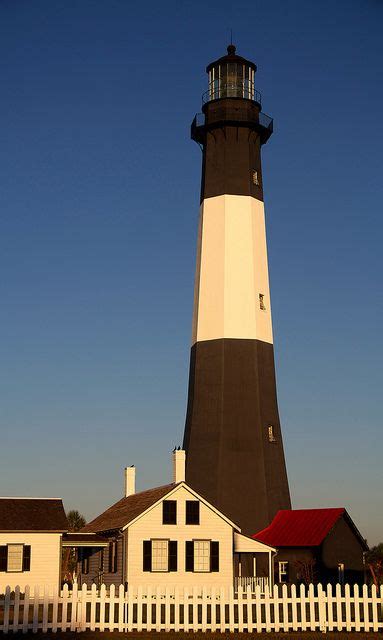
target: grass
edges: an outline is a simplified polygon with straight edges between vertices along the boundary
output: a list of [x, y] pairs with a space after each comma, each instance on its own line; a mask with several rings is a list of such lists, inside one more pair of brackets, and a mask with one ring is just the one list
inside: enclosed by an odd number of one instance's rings
[[69, 632], [53, 634], [49, 633], [23, 634], [20, 633], [7, 635], [14, 640], [28, 639], [41, 640], [51, 640], [53, 637], [64, 640], [117, 640], [117, 638], [129, 640], [143, 640], [150, 637], [154, 640], [238, 640], [258, 640], [304, 640], [381, 640], [383, 636], [381, 632], [370, 633], [362, 632], [329, 632], [324, 634], [319, 632], [269, 633], [264, 632], [261, 634], [253, 633], [249, 634], [245, 633], [204, 633], [200, 632], [196, 633], [170, 632], [143, 632], [119, 633], [115, 631], [113, 633], [109, 632], [93, 632], [75, 633]]

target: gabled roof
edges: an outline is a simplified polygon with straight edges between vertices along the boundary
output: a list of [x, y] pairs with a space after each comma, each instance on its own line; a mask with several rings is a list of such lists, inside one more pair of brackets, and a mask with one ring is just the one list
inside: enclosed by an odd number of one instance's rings
[[27, 531], [56, 532], [64, 532], [68, 530], [68, 524], [63, 505], [62, 500], [57, 498], [34, 498], [0, 497], [0, 531], [12, 531], [16, 532]]
[[240, 532], [240, 528], [221, 512], [187, 484], [183, 481], [143, 491], [121, 499], [85, 526], [80, 532], [88, 532], [101, 533], [126, 528], [163, 498], [168, 495], [170, 496], [177, 488], [183, 486], [193, 495], [200, 500], [236, 530]]
[[319, 546], [323, 541], [340, 518], [345, 514], [351, 522], [355, 530], [356, 529], [344, 508], [331, 508], [327, 509], [312, 509], [290, 510], [279, 510], [270, 525], [266, 528], [253, 535], [253, 538], [276, 547], [296, 547]]
[[122, 528], [171, 491], [177, 485], [173, 484], [166, 485], [146, 490], [121, 499], [85, 526], [81, 532], [99, 532], [113, 530]]

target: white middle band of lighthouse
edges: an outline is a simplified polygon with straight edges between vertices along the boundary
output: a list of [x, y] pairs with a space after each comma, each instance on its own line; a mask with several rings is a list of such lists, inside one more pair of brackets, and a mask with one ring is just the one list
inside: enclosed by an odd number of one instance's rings
[[256, 339], [273, 344], [267, 253], [264, 208], [263, 202], [251, 196], [231, 195], [226, 194], [206, 199], [201, 203], [193, 321], [192, 344], [202, 341], [225, 338]]

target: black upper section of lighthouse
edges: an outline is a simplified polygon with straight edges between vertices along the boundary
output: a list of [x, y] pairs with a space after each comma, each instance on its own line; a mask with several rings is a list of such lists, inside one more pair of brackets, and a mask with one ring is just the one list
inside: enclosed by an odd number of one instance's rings
[[191, 137], [203, 147], [203, 162], [201, 192], [201, 201], [205, 198], [225, 194], [250, 195], [263, 201], [263, 195], [260, 153], [260, 147], [267, 142], [273, 131], [273, 119], [261, 112], [261, 93], [255, 88], [254, 79], [257, 67], [254, 63], [236, 54], [235, 45], [228, 45], [228, 54], [207, 65], [208, 80], [208, 90], [202, 95], [202, 113], [195, 116], [191, 126]]

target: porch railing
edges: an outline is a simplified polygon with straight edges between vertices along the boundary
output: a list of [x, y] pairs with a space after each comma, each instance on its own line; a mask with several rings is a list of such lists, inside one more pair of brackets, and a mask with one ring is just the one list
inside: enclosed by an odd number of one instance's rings
[[238, 592], [238, 587], [242, 587], [243, 590], [247, 590], [248, 586], [251, 588], [251, 592], [255, 592], [255, 587], [259, 586], [261, 591], [261, 595], [265, 593], [266, 589], [269, 589], [269, 579], [266, 577], [235, 577], [234, 582], [235, 591]]

